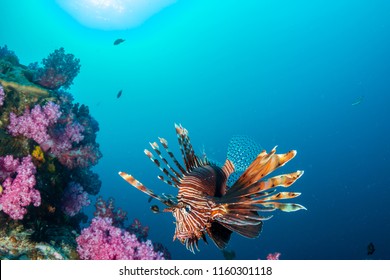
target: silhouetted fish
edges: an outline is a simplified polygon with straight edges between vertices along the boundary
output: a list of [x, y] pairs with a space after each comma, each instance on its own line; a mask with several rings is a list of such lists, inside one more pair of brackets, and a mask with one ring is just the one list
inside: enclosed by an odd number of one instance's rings
[[118, 45], [124, 42], [125, 40], [120, 38], [118, 40], [117, 38], [114, 42], [114, 45]]
[[367, 255], [372, 255], [374, 253], [375, 249], [374, 244], [371, 242], [370, 242], [367, 247]]
[[150, 208], [152, 212], [156, 214], [159, 213], [160, 213], [159, 207], [156, 205], [152, 205]]
[[120, 90], [117, 95], [117, 98], [120, 98], [122, 94], [122, 90]]

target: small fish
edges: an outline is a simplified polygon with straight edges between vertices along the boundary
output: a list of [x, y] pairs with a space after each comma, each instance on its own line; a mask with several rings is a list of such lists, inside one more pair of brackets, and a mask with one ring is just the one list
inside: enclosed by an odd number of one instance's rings
[[153, 199], [153, 197], [149, 197], [148, 199], [148, 203], [150, 203]]
[[158, 206], [156, 205], [152, 205], [150, 208], [152, 212], [156, 214], [160, 213], [160, 210]]
[[49, 205], [48, 204], [47, 209], [49, 213], [54, 213], [56, 211], [56, 207], [51, 205]]
[[[280, 202], [283, 200], [298, 197], [300, 193], [293, 192], [279, 191], [279, 187], [285, 188], [289, 187], [305, 173], [299, 170], [291, 173], [274, 176], [267, 176], [276, 169], [282, 166], [295, 157], [297, 151], [293, 150], [282, 154], [276, 154], [276, 147], [269, 152], [263, 150], [258, 153], [252, 146], [250, 141], [246, 147], [244, 139], [229, 145], [226, 161], [223, 166], [217, 165], [200, 155], [196, 155], [186, 129], [180, 125], [175, 125], [176, 132], [183, 161], [181, 164], [168, 147], [168, 142], [163, 138], [159, 138], [159, 144], [155, 141], [150, 143], [153, 152], [145, 149], [144, 153], [159, 169], [163, 173], [157, 178], [178, 190], [177, 195], [164, 194], [158, 195], [137, 180], [131, 175], [124, 172], [119, 172], [120, 176], [132, 186], [168, 206], [161, 212], [171, 212], [175, 220], [175, 227], [174, 240], [178, 239], [193, 254], [195, 249], [199, 251], [198, 242], [201, 239], [207, 243], [206, 235], [208, 235], [219, 249], [225, 249], [233, 232], [248, 238], [254, 238], [258, 237], [262, 229], [264, 221], [269, 219], [273, 216], [262, 216], [257, 212], [280, 210], [286, 212], [291, 212], [307, 208], [299, 204]], [[228, 178], [237, 173], [239, 174], [234, 181], [229, 182]], [[158, 206], [151, 206], [152, 211], [159, 211]], [[163, 153], [170, 158], [169, 162]], [[249, 162], [244, 167], [243, 162]]]
[[120, 90], [117, 95], [117, 98], [120, 98], [122, 94], [122, 90]]
[[367, 255], [372, 255], [374, 253], [375, 249], [374, 244], [371, 242], [370, 242], [367, 247]]
[[364, 96], [361, 96], [359, 97], [350, 105], [355, 106], [361, 104], [363, 100]]
[[124, 42], [125, 40], [120, 38], [118, 39], [116, 39], [113, 44], [116, 45], [118, 45]]

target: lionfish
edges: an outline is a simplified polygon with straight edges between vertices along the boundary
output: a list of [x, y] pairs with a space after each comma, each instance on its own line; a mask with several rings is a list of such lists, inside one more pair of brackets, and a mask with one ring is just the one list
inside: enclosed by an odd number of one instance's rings
[[234, 149], [229, 149], [227, 158], [222, 167], [208, 159], [204, 156], [200, 157], [196, 155], [190, 141], [188, 131], [180, 125], [175, 125], [176, 132], [184, 165], [181, 164], [168, 147], [168, 142], [163, 138], [159, 138], [160, 143], [169, 157], [170, 161], [163, 157], [159, 146], [156, 142], [150, 143], [154, 154], [145, 148], [145, 153], [164, 175], [160, 175], [157, 177], [165, 183], [178, 189], [177, 196], [156, 194], [132, 176], [124, 172], [118, 174], [131, 185], [167, 206], [163, 211], [172, 213], [176, 221], [176, 226], [173, 240], [178, 239], [189, 250], [194, 253], [195, 247], [198, 251], [198, 240], [203, 239], [207, 244], [206, 233], [220, 250], [227, 246], [233, 231], [247, 238], [257, 238], [262, 230], [263, 221], [272, 218], [261, 216], [257, 212], [279, 210], [290, 212], [306, 208], [299, 204], [278, 202], [279, 200], [294, 198], [301, 194], [294, 192], [278, 192], [277, 187], [288, 187], [303, 175], [303, 170], [267, 178], [263, 178], [289, 161], [296, 155], [296, 151], [292, 150], [284, 154], [276, 154], [276, 147], [268, 153], [264, 150], [252, 156], [253, 160], [250, 164], [245, 164], [247, 157], [251, 158], [251, 147], [244, 147], [239, 140]]

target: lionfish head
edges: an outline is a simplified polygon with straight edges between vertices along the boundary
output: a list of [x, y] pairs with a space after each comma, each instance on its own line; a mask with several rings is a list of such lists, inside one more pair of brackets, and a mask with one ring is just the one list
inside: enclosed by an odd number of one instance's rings
[[177, 239], [186, 246], [186, 248], [194, 253], [194, 249], [199, 251], [198, 246], [198, 239], [205, 239], [204, 230], [204, 223], [201, 221], [199, 221], [199, 211], [197, 211], [195, 207], [185, 203], [179, 202], [176, 206], [164, 210], [172, 213], [175, 219], [175, 224], [176, 226], [174, 235], [173, 240]]

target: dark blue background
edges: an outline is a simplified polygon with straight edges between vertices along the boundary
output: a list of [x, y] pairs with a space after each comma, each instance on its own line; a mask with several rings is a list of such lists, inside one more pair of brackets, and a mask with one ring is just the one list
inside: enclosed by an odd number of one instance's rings
[[[201, 246], [201, 252], [193, 255], [177, 241], [172, 242], [174, 228], [172, 215], [168, 214], [154, 215], [149, 209], [146, 196], [125, 183], [116, 173], [120, 170], [128, 172], [159, 193], [172, 191], [156, 179], [157, 170], [143, 153], [149, 141], [155, 141], [157, 136], [166, 137], [173, 150], [177, 151], [173, 122], [182, 123], [189, 131], [195, 149], [200, 152], [203, 146], [208, 156], [223, 162], [226, 156], [227, 145], [232, 135], [243, 134], [250, 136], [268, 150], [277, 144], [279, 152], [298, 149], [298, 156], [279, 171], [287, 172], [302, 169], [306, 173], [290, 190], [303, 193], [296, 201], [306, 206], [308, 210], [291, 213], [276, 213], [274, 218], [266, 222], [260, 238], [251, 240], [235, 235], [229, 246], [240, 260], [264, 258], [270, 252], [280, 251], [283, 259], [390, 259], [390, 181], [389, 177], [390, 155], [389, 107], [390, 103], [390, 1], [356, 1], [346, 0], [308, 1], [234, 1], [182, 0], [161, 12], [136, 29], [121, 31], [100, 31], [82, 27], [55, 4], [44, 1], [2, 0], [0, 21], [0, 43], [14, 50], [24, 64], [40, 60], [61, 46], [81, 59], [82, 69], [71, 90], [76, 100], [89, 106], [101, 129], [98, 138], [104, 157], [95, 168], [103, 180], [102, 195], [116, 197], [116, 205], [128, 210], [130, 221], [136, 216], [150, 228], [150, 238], [163, 243], [170, 249], [173, 259], [220, 259], [224, 257], [213, 244]], [[367, 256], [367, 244], [374, 242], [376, 250], [373, 256]], [[118, 46], [111, 44], [119, 37], [125, 38], [126, 42]], [[358, 106], [351, 106], [362, 95], [364, 100]], [[120, 100], [115, 97], [121, 88], [124, 92]], [[93, 206], [86, 210], [91, 214]]]

